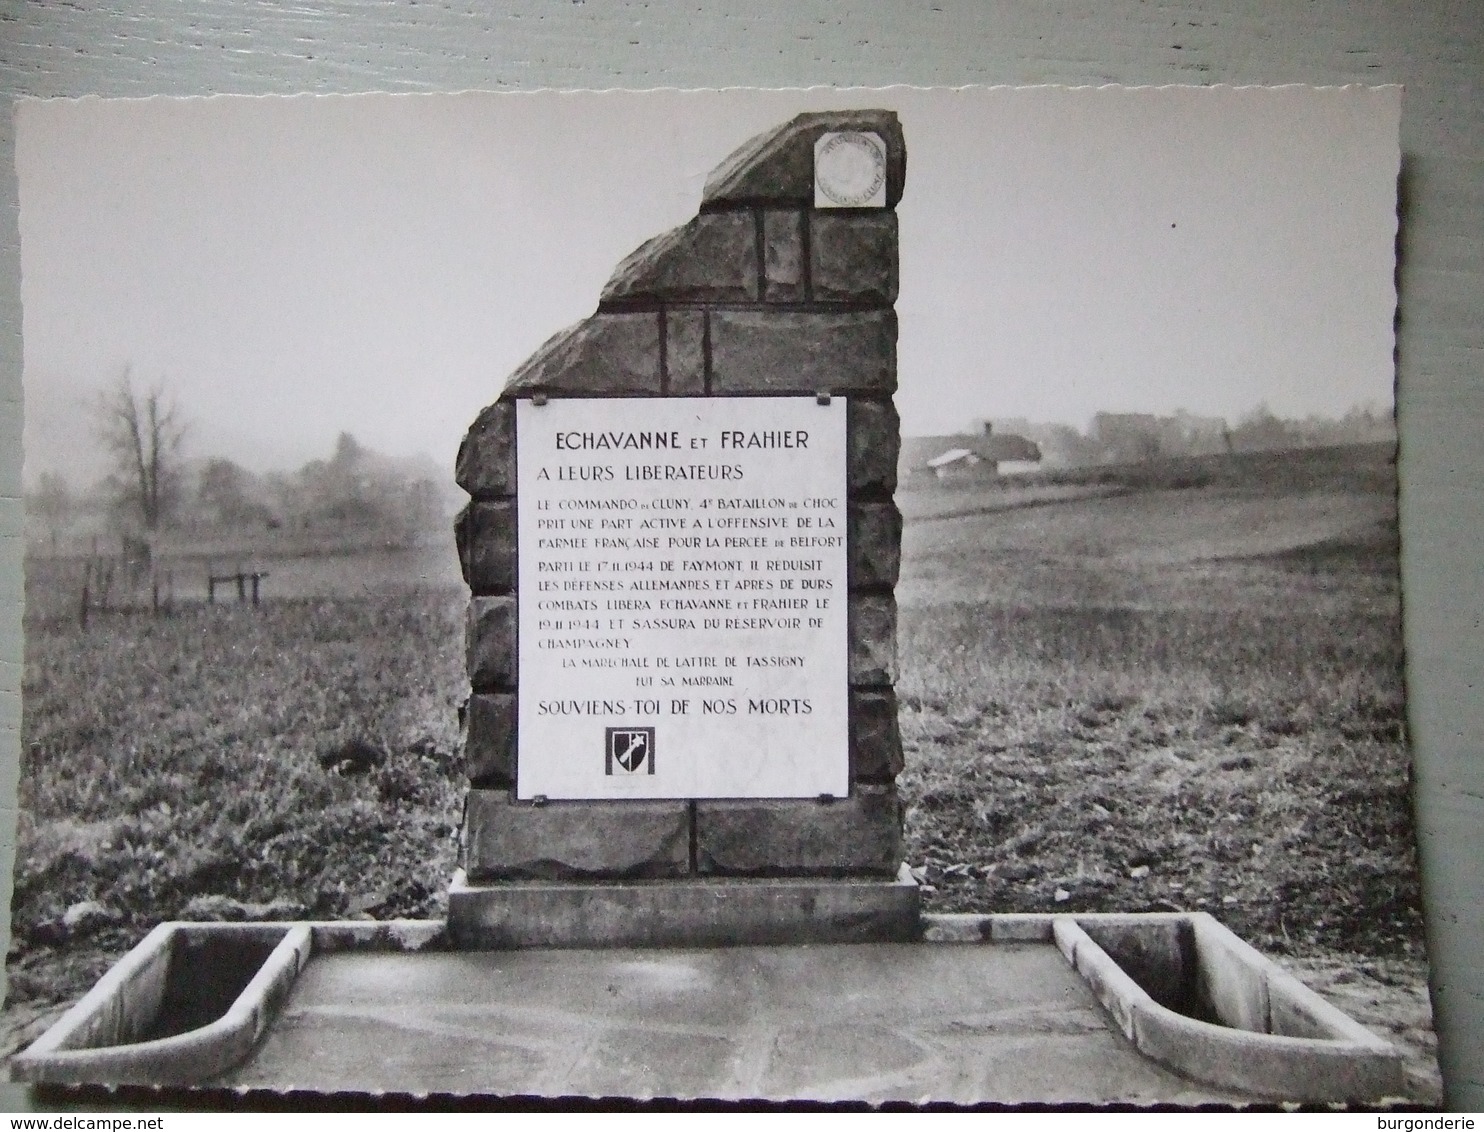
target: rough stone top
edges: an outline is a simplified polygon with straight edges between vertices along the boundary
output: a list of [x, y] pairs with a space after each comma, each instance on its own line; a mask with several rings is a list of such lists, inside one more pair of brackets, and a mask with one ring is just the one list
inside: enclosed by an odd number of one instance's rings
[[810, 206], [814, 198], [814, 144], [826, 132], [845, 131], [873, 132], [880, 136], [887, 148], [886, 208], [894, 208], [903, 193], [907, 155], [901, 126], [895, 112], [877, 109], [804, 113], [770, 131], [753, 138], [726, 158], [708, 177], [703, 194], [703, 208], [735, 204], [785, 202]]

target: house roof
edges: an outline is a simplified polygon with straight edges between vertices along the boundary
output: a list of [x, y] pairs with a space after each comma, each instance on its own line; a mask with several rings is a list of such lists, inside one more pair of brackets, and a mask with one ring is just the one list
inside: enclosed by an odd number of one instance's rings
[[903, 437], [899, 466], [905, 470], [942, 466], [971, 454], [983, 461], [997, 463], [1011, 461], [1040, 462], [1042, 455], [1039, 447], [1024, 437], [1014, 434], [1005, 433], [986, 436], [966, 434], [926, 437]]
[[947, 451], [938, 456], [927, 461], [926, 466], [936, 468], [975, 456], [977, 454], [965, 448], [955, 448]]

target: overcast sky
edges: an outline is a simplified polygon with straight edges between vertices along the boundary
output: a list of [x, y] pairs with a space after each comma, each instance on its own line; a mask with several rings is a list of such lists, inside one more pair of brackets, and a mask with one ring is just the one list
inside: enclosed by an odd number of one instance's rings
[[1263, 401], [1282, 416], [1338, 415], [1359, 403], [1391, 410], [1398, 89], [1266, 89], [1157, 88], [483, 94], [22, 102], [18, 110], [28, 482], [46, 468], [68, 469], [75, 483], [96, 473], [87, 400], [130, 366], [139, 384], [164, 383], [192, 422], [191, 454], [224, 454], [260, 471], [328, 454], [341, 429], [389, 455], [426, 454], [447, 468], [467, 423], [497, 395], [507, 375], [553, 332], [591, 312], [613, 266], [642, 241], [694, 215], [707, 172], [747, 138], [805, 109], [880, 105], [901, 114], [909, 157], [900, 217], [901, 275], [898, 406], [907, 435], [957, 432], [988, 416], [1086, 424], [1095, 410], [1200, 413], [1235, 419]]

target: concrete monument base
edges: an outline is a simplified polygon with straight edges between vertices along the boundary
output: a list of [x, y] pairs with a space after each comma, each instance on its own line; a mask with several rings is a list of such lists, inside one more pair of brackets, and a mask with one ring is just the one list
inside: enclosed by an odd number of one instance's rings
[[791, 878], [588, 882], [509, 881], [469, 884], [462, 869], [455, 873], [449, 892], [448, 935], [454, 948], [473, 950], [525, 948], [674, 947], [825, 943], [906, 942], [920, 938], [920, 891], [904, 866], [896, 881], [861, 878], [835, 879]]
[[[30, 1048], [11, 1059], [12, 1078], [42, 1086], [135, 1084], [531, 1097], [649, 1097], [886, 1102], [1243, 1103], [1259, 1099], [1316, 1102], [1396, 1102], [1411, 1090], [1401, 1052], [1342, 1014], [1204, 913], [923, 915], [913, 942], [865, 942], [816, 898], [816, 916], [850, 945], [466, 949], [451, 945], [445, 921], [165, 924], [146, 938]], [[749, 882], [747, 898], [800, 910], [809, 896], [791, 885]], [[56, 1095], [37, 1094], [37, 1104], [55, 1108]], [[722, 931], [725, 917], [713, 917], [704, 930]], [[660, 915], [674, 930], [684, 917]]]

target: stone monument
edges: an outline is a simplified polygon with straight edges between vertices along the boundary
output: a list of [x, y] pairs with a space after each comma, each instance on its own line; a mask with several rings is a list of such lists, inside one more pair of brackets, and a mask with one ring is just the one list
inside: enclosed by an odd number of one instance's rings
[[805, 114], [743, 145], [709, 176], [697, 217], [649, 241], [619, 264], [593, 315], [553, 337], [510, 378], [498, 400], [477, 417], [458, 454], [457, 481], [472, 498], [455, 525], [462, 570], [470, 588], [463, 865], [450, 890], [449, 933], [463, 947], [706, 944], [907, 939], [917, 933], [918, 893], [902, 864], [895, 636], [901, 521], [893, 500], [900, 428], [891, 397], [896, 387], [897, 203], [903, 191], [906, 149], [895, 113], [873, 110]]

